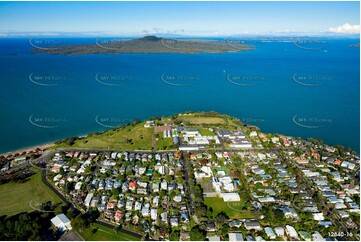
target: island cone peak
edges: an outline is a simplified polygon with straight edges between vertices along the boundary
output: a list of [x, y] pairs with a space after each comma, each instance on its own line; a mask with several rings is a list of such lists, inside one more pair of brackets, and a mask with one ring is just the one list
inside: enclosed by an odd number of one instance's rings
[[164, 39], [153, 35], [149, 35], [151, 36], [147, 36], [140, 38], [139, 39], [139, 40], [152, 41], [161, 41], [159, 40]]

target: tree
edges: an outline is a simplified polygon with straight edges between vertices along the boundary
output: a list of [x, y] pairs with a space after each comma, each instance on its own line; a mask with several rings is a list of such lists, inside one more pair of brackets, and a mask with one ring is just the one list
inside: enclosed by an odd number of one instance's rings
[[165, 178], [165, 180], [169, 183], [173, 181], [173, 180], [172, 176], [168, 175], [166, 175]]
[[180, 235], [180, 234], [179, 230], [173, 230], [170, 235], [169, 240], [172, 241], [179, 241]]
[[63, 167], [60, 167], [59, 174], [63, 176], [65, 175], [65, 172]]
[[193, 227], [190, 232], [190, 239], [193, 241], [205, 241], [206, 237], [205, 231], [201, 229], [200, 228], [198, 225], [194, 227]]
[[64, 213], [63, 212], [63, 207], [62, 206], [58, 206], [54, 209], [54, 213], [57, 215]]
[[83, 215], [78, 215], [72, 222], [72, 226], [74, 229], [80, 231], [78, 232], [83, 232], [84, 230], [88, 225], [86, 220], [81, 216]]
[[217, 225], [218, 226], [222, 226], [224, 224], [228, 224], [228, 220], [229, 218], [224, 212], [220, 212], [220, 214], [219, 212], [215, 218], [215, 221]]

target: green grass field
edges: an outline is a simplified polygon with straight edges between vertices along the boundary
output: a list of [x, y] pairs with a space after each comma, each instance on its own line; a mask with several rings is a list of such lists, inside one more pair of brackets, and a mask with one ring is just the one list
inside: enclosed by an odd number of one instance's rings
[[173, 139], [171, 138], [164, 138], [163, 134], [162, 132], [159, 136], [158, 140], [156, 142], [156, 149], [159, 150], [163, 150], [172, 149], [173, 147]]
[[[89, 241], [140, 241], [140, 239], [135, 237], [113, 229], [97, 224], [91, 224], [90, 226], [81, 233], [79, 233], [83, 238], [84, 240]], [[96, 232], [92, 232], [95, 230], [96, 228]]]
[[[204, 124], [226, 124], [226, 122], [224, 118], [220, 117], [212, 117], [202, 116], [195, 114], [191, 114], [193, 115], [179, 115], [178, 118], [191, 124], [199, 125]], [[202, 113], [201, 115], [203, 115]]]
[[225, 212], [231, 219], [235, 219], [252, 218], [254, 217], [252, 213], [250, 211], [242, 210], [244, 206], [244, 202], [242, 200], [238, 202], [229, 202], [228, 205], [224, 202], [222, 198], [214, 197], [210, 197], [208, 198], [204, 198], [204, 202], [207, 206], [208, 207], [212, 207], [213, 209], [213, 216], [215, 216], [219, 213], [221, 212]]
[[29, 212], [34, 210], [34, 208], [38, 208], [40, 206], [38, 204], [44, 203], [50, 201], [54, 204], [61, 203], [62, 201], [57, 195], [53, 193], [51, 189], [44, 184], [41, 179], [41, 173], [37, 173], [30, 177], [30, 179], [23, 183], [19, 183], [11, 182], [4, 184], [0, 185], [0, 215], [13, 215], [22, 212]]
[[[87, 137], [83, 139], [75, 141], [75, 143], [70, 147], [75, 148], [102, 149], [109, 149], [140, 150], [150, 150], [152, 146], [152, 137], [154, 130], [153, 128], [144, 128], [144, 121], [134, 126], [130, 126], [122, 127], [116, 130], [110, 130], [103, 133]], [[63, 148], [71, 146], [64, 144], [52, 146], [52, 148], [57, 148], [61, 147]]]
[[215, 167], [217, 168], [212, 168], [212, 170], [215, 174], [216, 173], [219, 171], [223, 171], [227, 174], [225, 175], [230, 175], [230, 169], [227, 167]]
[[213, 132], [208, 129], [204, 128], [199, 128], [199, 130], [202, 136], [214, 136], [215, 134]]

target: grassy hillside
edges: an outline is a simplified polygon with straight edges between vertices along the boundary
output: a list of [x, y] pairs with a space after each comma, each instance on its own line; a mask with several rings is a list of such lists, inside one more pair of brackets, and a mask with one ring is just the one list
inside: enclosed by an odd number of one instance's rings
[[98, 149], [106, 149], [139, 150], [150, 150], [152, 147], [152, 138], [154, 130], [153, 128], [144, 128], [144, 122], [138, 124], [125, 126], [112, 130], [106, 131], [102, 133], [98, 134], [90, 135], [84, 139], [76, 140], [74, 144], [71, 146], [65, 143], [59, 144], [51, 148], [75, 148]]

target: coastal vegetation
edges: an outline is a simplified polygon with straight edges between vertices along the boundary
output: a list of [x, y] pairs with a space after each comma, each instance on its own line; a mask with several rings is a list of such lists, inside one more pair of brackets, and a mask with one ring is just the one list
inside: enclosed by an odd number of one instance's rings
[[144, 122], [141, 123], [134, 123], [127, 126], [124, 126], [103, 132], [94, 134], [91, 134], [84, 138], [74, 140], [74, 141], [69, 143], [67, 139], [62, 142], [59, 142], [51, 148], [69, 148], [100, 149], [108, 149], [139, 150], [150, 150], [152, 145], [153, 128], [144, 128]]

